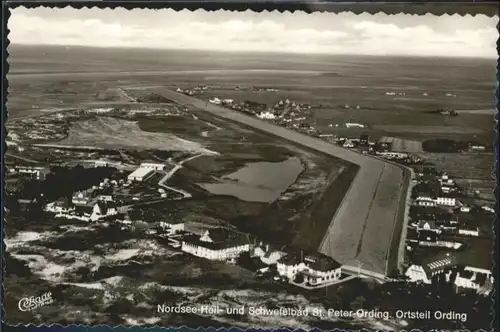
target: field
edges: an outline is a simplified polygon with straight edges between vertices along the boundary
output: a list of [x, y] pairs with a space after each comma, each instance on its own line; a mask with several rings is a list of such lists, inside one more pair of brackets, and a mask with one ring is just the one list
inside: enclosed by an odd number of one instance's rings
[[149, 149], [177, 151], [188, 151], [194, 153], [204, 153], [211, 154], [213, 152], [204, 148], [199, 144], [182, 139], [174, 135], [163, 133], [154, 133], [142, 131], [134, 121], [129, 121], [121, 119], [106, 117], [99, 117], [96, 119], [76, 122], [72, 124], [68, 137], [58, 142], [63, 145], [84, 146], [95, 146], [105, 148]]
[[441, 170], [445, 170], [452, 177], [456, 179], [458, 184], [468, 191], [480, 190], [479, 198], [490, 203], [495, 202], [496, 199], [494, 193], [495, 186], [494, 175], [494, 163], [495, 157], [493, 153], [421, 153], [418, 155], [425, 160], [434, 164]]
[[494, 264], [493, 259], [494, 245], [494, 240], [492, 239], [480, 238], [482, 239], [472, 239], [468, 242], [467, 246], [464, 251], [460, 253], [460, 257], [462, 264], [476, 266], [483, 269], [492, 270], [493, 264]]
[[397, 138], [396, 138], [391, 145], [391, 150], [396, 152], [411, 153], [415, 153], [422, 152], [422, 144], [420, 141], [408, 140]]
[[492, 180], [492, 172], [494, 169], [494, 159], [495, 157], [493, 153], [423, 153], [418, 155], [437, 166], [437, 168], [446, 170], [450, 176], [461, 179]]
[[396, 137], [388, 137], [386, 136], [382, 138], [387, 142], [390, 142], [390, 145], [391, 151], [395, 152], [408, 153], [416, 153], [423, 152], [422, 143], [423, 142], [412, 140], [404, 139]]

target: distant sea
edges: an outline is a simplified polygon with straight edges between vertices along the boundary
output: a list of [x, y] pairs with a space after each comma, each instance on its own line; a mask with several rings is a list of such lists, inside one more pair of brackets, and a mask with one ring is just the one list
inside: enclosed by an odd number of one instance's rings
[[[10, 45], [8, 49], [9, 55], [10, 73], [34, 72], [103, 70], [110, 71], [143, 71], [163, 69], [176, 71], [233, 70], [274, 71], [272, 70], [311, 73], [321, 72], [332, 77], [357, 77], [366, 75], [388, 77], [401, 76], [433, 80], [466, 78], [489, 81], [494, 83], [496, 63], [495, 59], [466, 58], [404, 57], [344, 55], [320, 55], [264, 53], [221, 52], [186, 50], [172, 50], [117, 48], [99, 48], [72, 46], [46, 46]], [[370, 67], [369, 73], [365, 70]]]
[[[343, 55], [319, 55], [260, 53], [238, 53], [183, 50], [167, 50], [120, 48], [98, 48], [71, 46], [40, 46], [10, 45], [8, 50], [10, 67], [8, 78], [14, 86], [17, 78], [24, 76], [23, 84], [44, 80], [44, 76], [52, 73], [98, 74], [88, 80], [118, 80], [125, 76], [128, 81], [133, 81], [135, 77], [141, 76], [141, 83], [173, 85], [180, 82], [204, 84], [235, 85], [241, 84], [267, 86], [293, 86], [295, 90], [306, 89], [345, 89], [342, 93], [356, 96], [356, 104], [372, 101], [386, 91], [403, 91], [439, 95], [444, 101], [427, 101], [430, 109], [443, 106], [467, 110], [482, 110], [495, 108], [496, 59], [463, 58], [409, 57]], [[334, 100], [340, 99], [334, 90], [321, 93]], [[407, 99], [412, 97], [398, 96], [399, 104], [403, 105]], [[72, 77], [68, 75], [63, 81], [71, 81]], [[114, 73], [107, 79], [105, 73]], [[26, 77], [33, 74], [33, 80]], [[148, 75], [155, 78], [149, 80]]]

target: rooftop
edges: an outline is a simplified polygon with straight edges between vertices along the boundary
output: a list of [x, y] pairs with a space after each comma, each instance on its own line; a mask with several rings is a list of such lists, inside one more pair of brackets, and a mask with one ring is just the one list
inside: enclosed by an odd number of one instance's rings
[[112, 208], [116, 208], [116, 204], [114, 202], [104, 201], [98, 201], [96, 204], [99, 208], [101, 212], [103, 215], [107, 214], [108, 210]]
[[429, 279], [433, 273], [437, 271], [441, 271], [452, 268], [460, 264], [457, 254], [446, 252], [441, 252], [431, 257], [424, 255], [415, 257], [413, 261], [415, 265], [419, 265], [423, 268]]
[[438, 240], [439, 239], [439, 235], [435, 232], [431, 230], [420, 230], [418, 234], [419, 236], [419, 241], [430, 241], [434, 242]]
[[251, 240], [246, 234], [241, 233], [237, 233], [233, 231], [223, 228], [212, 228], [214, 229], [207, 230], [202, 236], [194, 234], [189, 234], [183, 237], [183, 241], [190, 244], [195, 245], [214, 250], [218, 250], [249, 244]]
[[143, 168], [144, 167], [140, 167], [130, 174], [129, 175], [129, 176], [134, 177], [143, 177], [153, 172], [151, 169]]
[[149, 166], [159, 166], [163, 167], [166, 165], [162, 163], [152, 162], [143, 162], [140, 167]]
[[458, 265], [458, 259], [455, 255], [448, 253], [443, 253], [431, 258], [424, 261], [423, 268], [427, 275], [429, 276], [433, 273], [437, 271], [448, 269], [454, 267]]
[[395, 137], [389, 137], [385, 136], [383, 137], [378, 141], [381, 143], [389, 144], [393, 142], [394, 138]]
[[302, 262], [310, 268], [317, 271], [329, 271], [337, 269], [342, 265], [330, 257], [317, 252], [295, 251], [296, 252], [291, 252], [281, 259], [280, 262], [289, 265], [296, 265], [302, 263]]

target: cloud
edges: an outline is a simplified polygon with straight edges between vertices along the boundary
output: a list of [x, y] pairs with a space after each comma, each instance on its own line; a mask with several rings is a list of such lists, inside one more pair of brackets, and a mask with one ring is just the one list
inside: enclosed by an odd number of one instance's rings
[[107, 47], [134, 47], [215, 50], [350, 54], [396, 55], [497, 57], [496, 42], [497, 38], [496, 19], [483, 16], [456, 16], [442, 20], [438, 16], [380, 15], [368, 15], [316, 13], [310, 15], [301, 13], [294, 14], [242, 12], [230, 15], [226, 12], [185, 11], [177, 12], [170, 10], [156, 11], [140, 10], [126, 11], [91, 9], [84, 10], [64, 9], [31, 9], [19, 8], [13, 10], [8, 23], [10, 42], [24, 44], [53, 44]]

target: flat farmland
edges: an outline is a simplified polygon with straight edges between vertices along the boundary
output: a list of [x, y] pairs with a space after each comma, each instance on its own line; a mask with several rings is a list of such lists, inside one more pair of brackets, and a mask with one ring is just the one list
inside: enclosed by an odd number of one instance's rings
[[490, 203], [495, 202], [496, 198], [494, 192], [496, 183], [494, 175], [495, 165], [495, 153], [483, 153], [465, 152], [463, 153], [423, 153], [417, 154], [423, 159], [435, 165], [438, 169], [446, 171], [463, 189], [467, 190], [471, 195], [473, 191], [479, 191], [479, 199]]
[[[434, 137], [463, 140], [474, 139], [482, 142], [489, 143], [494, 139], [494, 118], [491, 112], [465, 112], [456, 117], [444, 116], [427, 112], [442, 107], [452, 107], [444, 105], [455, 105], [458, 98], [445, 97], [445, 93], [435, 93], [432, 98], [422, 95], [419, 90], [413, 91], [416, 97], [411, 100], [399, 101], [389, 96], [384, 95], [384, 88], [370, 87], [361, 89], [356, 86], [344, 86], [340, 85], [324, 86], [314, 84], [302, 87], [279, 83], [272, 81], [260, 85], [274, 88], [278, 91], [262, 91], [256, 92], [245, 86], [235, 89], [236, 83], [230, 85], [228, 77], [218, 77], [215, 85], [197, 97], [206, 100], [215, 96], [225, 99], [233, 99], [237, 102], [250, 101], [265, 104], [270, 107], [279, 101], [288, 98], [296, 102], [315, 106], [305, 120], [323, 133], [344, 136], [358, 136], [362, 134], [368, 134], [375, 139], [385, 136], [397, 136], [407, 140], [421, 141]], [[345, 123], [358, 123], [364, 125], [364, 128], [344, 128]], [[308, 78], [315, 83], [321, 79], [321, 75], [311, 77], [303, 73], [302, 77], [304, 81]], [[349, 91], [356, 90], [364, 97], [360, 100], [353, 99]], [[194, 85], [179, 84], [175, 87], [189, 88]], [[332, 93], [337, 98], [332, 98]]]
[[[404, 183], [403, 173], [399, 167], [388, 164], [380, 160], [365, 156], [297, 132], [286, 129], [244, 114], [214, 105], [208, 104], [204, 101], [178, 93], [166, 88], [154, 88], [154, 92], [189, 108], [193, 108], [207, 111], [219, 117], [240, 123], [253, 128], [279, 137], [305, 147], [346, 161], [361, 166], [339, 208], [335, 214], [323, 241], [319, 247], [320, 251], [333, 257], [345, 264], [351, 264], [356, 260], [361, 260], [375, 272], [385, 274], [387, 270], [387, 259], [392, 238], [399, 240], [399, 235], [393, 236], [393, 231], [396, 223], [403, 220], [397, 220], [399, 200], [407, 196]], [[375, 229], [379, 231], [383, 228], [387, 241], [379, 241], [380, 233], [372, 233]], [[366, 240], [365, 246], [365, 237], [374, 237], [373, 241]], [[378, 257], [377, 261], [372, 261], [374, 256]]]
[[392, 132], [401, 133], [399, 132], [413, 133], [432, 134], [439, 133], [450, 134], [459, 133], [470, 134], [481, 133], [485, 130], [479, 130], [475, 128], [471, 128], [466, 126], [444, 126], [446, 127], [431, 125], [423, 126], [401, 125], [378, 125], [373, 127], [374, 129], [385, 132]]
[[493, 181], [493, 176], [495, 157], [495, 153], [481, 153], [465, 152], [463, 153], [418, 153], [419, 157], [434, 164], [438, 169], [446, 171], [452, 177], [460, 179], [469, 179], [476, 180]]

